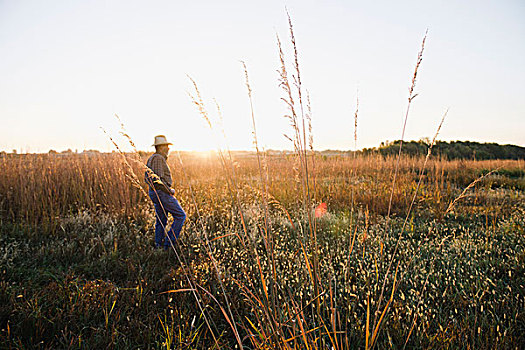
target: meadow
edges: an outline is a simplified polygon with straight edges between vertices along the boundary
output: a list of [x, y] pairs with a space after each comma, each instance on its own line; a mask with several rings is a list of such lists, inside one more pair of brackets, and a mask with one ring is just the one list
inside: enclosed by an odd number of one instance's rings
[[144, 191], [143, 164], [147, 155], [117, 153], [92, 155], [8, 155], [1, 158], [0, 344], [2, 348], [125, 348], [226, 349], [243, 347], [247, 349], [458, 348], [468, 349], [519, 348], [525, 343], [525, 230], [525, 161], [451, 161], [408, 156], [400, 157], [395, 188], [392, 184], [398, 158], [375, 155], [360, 157], [306, 155], [309, 164], [310, 192], [305, 194], [300, 169], [302, 160], [291, 154], [213, 154], [206, 158], [173, 152], [168, 160], [175, 180], [176, 196], [188, 214], [181, 239], [170, 252], [153, 250], [154, 211]]
[[[525, 160], [448, 160], [430, 155], [441, 125], [424, 156], [402, 155], [402, 142], [397, 155], [363, 154], [321, 154], [314, 152], [309, 97], [302, 83], [292, 24], [289, 17], [292, 56], [288, 57], [279, 38], [279, 83], [288, 112], [292, 152], [266, 152], [259, 149], [253, 107], [251, 112], [255, 152], [234, 153], [223, 147], [207, 156], [172, 151], [169, 160], [177, 198], [188, 215], [180, 238], [168, 251], [153, 249], [155, 215], [143, 179], [147, 154], [139, 151], [125, 152], [111, 136], [117, 151], [109, 154], [0, 154], [0, 347], [10, 349], [105, 349], [373, 349], [396, 348], [521, 349], [525, 343]], [[211, 130], [218, 130], [194, 80], [190, 97]], [[410, 86], [404, 126], [414, 97], [417, 73], [424, 49], [424, 38]], [[244, 65], [248, 97], [253, 106], [247, 69]], [[125, 142], [136, 148], [123, 128]], [[354, 120], [357, 127], [358, 100]]]

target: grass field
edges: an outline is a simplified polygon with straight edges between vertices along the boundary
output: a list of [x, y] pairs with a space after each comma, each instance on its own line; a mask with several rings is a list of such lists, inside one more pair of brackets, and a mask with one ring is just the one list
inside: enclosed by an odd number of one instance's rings
[[[525, 161], [461, 161], [429, 160], [423, 171], [424, 158], [401, 157], [395, 188], [391, 191], [396, 159], [378, 157], [322, 157], [305, 154], [310, 165], [308, 191], [305, 195], [300, 159], [292, 155], [262, 156], [260, 168], [256, 155], [213, 155], [208, 158], [173, 153], [168, 160], [175, 180], [176, 195], [188, 215], [180, 240], [171, 252], [153, 250], [154, 211], [143, 191], [142, 168], [138, 155], [117, 153], [94, 155], [10, 155], [0, 158], [1, 228], [0, 243], [0, 348], [193, 348], [236, 348], [282, 349], [411, 348], [462, 348], [466, 349], [521, 348], [525, 342]], [[495, 168], [499, 170], [482, 178], [464, 192], [467, 186]], [[326, 203], [326, 213], [313, 210], [321, 203]]]
[[[116, 142], [117, 153], [105, 154], [0, 154], [0, 348], [131, 349], [382, 349], [387, 348], [522, 349], [525, 345], [525, 161], [449, 161], [441, 159], [401, 156], [385, 157], [375, 154], [363, 156], [322, 155], [314, 152], [309, 97], [302, 84], [292, 23], [288, 16], [292, 54], [289, 61], [278, 38], [280, 65], [278, 82], [287, 108], [293, 152], [279, 154], [260, 151], [257, 140], [255, 113], [251, 108], [255, 153], [219, 151], [206, 157], [174, 152], [169, 159], [177, 198], [188, 215], [180, 238], [169, 251], [154, 250], [154, 213], [143, 178], [147, 154], [140, 152], [123, 153]], [[194, 80], [190, 97], [208, 126], [217, 131]], [[409, 93], [404, 126], [414, 97], [416, 79], [426, 37], [419, 53]], [[245, 65], [247, 94], [252, 107], [252, 93]], [[357, 107], [353, 145], [357, 146]], [[135, 147], [123, 129], [122, 134]]]

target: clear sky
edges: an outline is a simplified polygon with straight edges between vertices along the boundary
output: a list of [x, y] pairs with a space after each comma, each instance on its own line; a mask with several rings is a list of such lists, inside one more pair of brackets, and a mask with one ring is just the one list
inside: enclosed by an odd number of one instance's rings
[[404, 139], [432, 137], [444, 111], [450, 109], [439, 139], [507, 143], [525, 146], [525, 4], [523, 0], [477, 1], [315, 1], [311, 0], [221, 1], [44, 1], [0, 0], [0, 151], [45, 152], [49, 150], [86, 149], [113, 150], [100, 127], [117, 136], [118, 123], [113, 116], [117, 112], [139, 149], [149, 149], [155, 134], [166, 134], [179, 150], [202, 150], [215, 148], [214, 140], [188, 96], [191, 86], [186, 73], [195, 79], [212, 110], [214, 97], [223, 109], [224, 129], [232, 149], [252, 149], [250, 110], [240, 60], [244, 60], [249, 68], [260, 145], [272, 149], [291, 149], [290, 142], [282, 135], [290, 132], [278, 84], [279, 65], [275, 34], [279, 34], [290, 53], [285, 5], [293, 18], [304, 84], [312, 98], [315, 149], [353, 149], [353, 118], [357, 88], [359, 92], [358, 148], [376, 146], [382, 141], [400, 138], [411, 78], [423, 35], [428, 27], [429, 33], [412, 107]]

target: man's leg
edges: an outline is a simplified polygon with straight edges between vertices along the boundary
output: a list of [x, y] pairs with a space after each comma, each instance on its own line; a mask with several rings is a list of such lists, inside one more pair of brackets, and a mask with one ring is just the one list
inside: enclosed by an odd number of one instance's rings
[[156, 215], [155, 230], [155, 247], [162, 247], [164, 242], [165, 230], [167, 223], [168, 218], [167, 217], [167, 210], [161, 203], [160, 198], [160, 192], [157, 192], [150, 190], [149, 195], [154, 205]]
[[163, 202], [167, 211], [173, 216], [173, 222], [169, 231], [168, 232], [166, 239], [164, 243], [165, 247], [170, 247], [170, 240], [175, 243], [175, 240], [179, 238], [181, 230], [186, 218], [186, 214], [180, 205], [177, 199], [171, 196], [167, 196], [170, 198], [163, 199]]
[[155, 233], [155, 247], [162, 247], [164, 242], [165, 232], [165, 228], [167, 224], [168, 219], [165, 213], [166, 209], [160, 204], [154, 203], [155, 210], [156, 214]]
[[180, 205], [180, 204], [177, 199], [173, 198], [174, 204], [170, 211], [174, 219], [173, 223], [172, 223], [170, 232], [174, 232], [173, 233], [177, 239], [178, 239], [184, 223], [186, 219], [186, 214]]

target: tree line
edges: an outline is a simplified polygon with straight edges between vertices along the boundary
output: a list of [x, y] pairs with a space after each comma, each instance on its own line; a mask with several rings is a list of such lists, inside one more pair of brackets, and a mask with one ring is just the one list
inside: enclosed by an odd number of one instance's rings
[[[482, 143], [470, 141], [453, 141], [449, 142], [443, 141], [436, 141], [432, 149], [432, 155], [451, 160], [456, 159], [472, 159], [476, 160], [499, 159], [525, 159], [525, 147], [510, 144], [502, 145], [495, 143]], [[402, 147], [402, 153], [408, 155], [414, 156], [427, 154], [431, 142], [427, 139], [422, 139], [418, 141], [404, 141]], [[362, 149], [362, 153], [367, 154], [378, 153], [385, 156], [398, 154], [399, 150], [400, 139], [392, 142], [382, 142], [379, 147], [369, 148]]]

